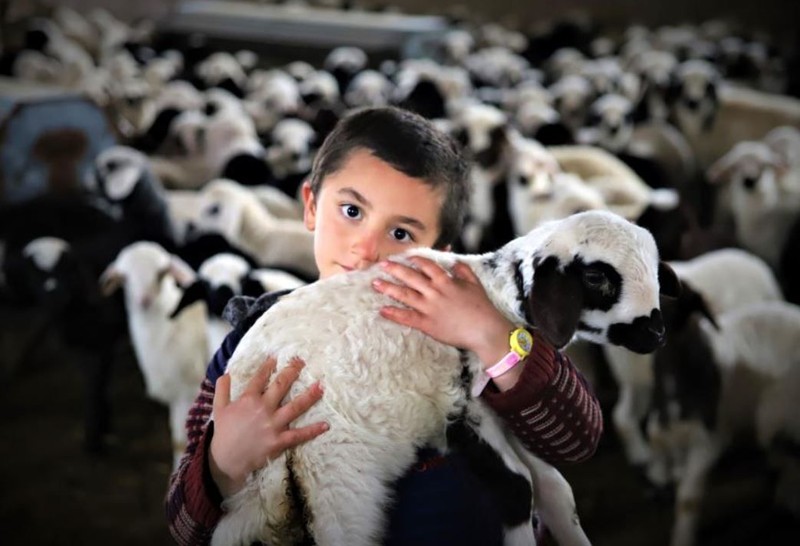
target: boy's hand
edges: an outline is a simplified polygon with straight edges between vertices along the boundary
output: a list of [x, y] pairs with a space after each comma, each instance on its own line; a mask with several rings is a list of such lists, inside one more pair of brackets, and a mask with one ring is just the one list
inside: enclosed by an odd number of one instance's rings
[[435, 262], [421, 257], [414, 257], [410, 259], [419, 270], [391, 261], [381, 262], [383, 269], [402, 283], [398, 284], [377, 280], [373, 285], [376, 290], [407, 306], [409, 309], [390, 306], [381, 309], [381, 315], [390, 320], [417, 329], [443, 343], [473, 351], [488, 368], [508, 352], [508, 335], [514, 326], [493, 305], [477, 277], [469, 267], [462, 263], [456, 263], [451, 275]]
[[248, 475], [279, 456], [284, 450], [310, 440], [329, 429], [326, 423], [317, 423], [296, 429], [290, 429], [289, 425], [321, 398], [323, 392], [320, 384], [316, 383], [284, 405], [279, 405], [299, 375], [304, 364], [300, 359], [294, 360], [267, 385], [267, 381], [275, 368], [277, 360], [271, 356], [251, 379], [242, 395], [236, 401], [230, 402], [230, 376], [226, 374], [217, 379], [213, 403], [214, 431], [209, 450], [209, 463], [211, 474], [224, 498], [232, 495], [243, 487]]

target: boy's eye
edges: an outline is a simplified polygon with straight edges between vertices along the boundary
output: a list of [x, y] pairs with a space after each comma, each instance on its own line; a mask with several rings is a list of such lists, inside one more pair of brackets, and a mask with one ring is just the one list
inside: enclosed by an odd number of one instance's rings
[[360, 209], [356, 205], [350, 204], [345, 204], [340, 206], [340, 209], [344, 215], [348, 218], [354, 219], [358, 219], [361, 215]]
[[402, 228], [396, 228], [392, 230], [392, 236], [397, 240], [403, 242], [409, 242], [414, 240], [410, 233], [406, 230]]

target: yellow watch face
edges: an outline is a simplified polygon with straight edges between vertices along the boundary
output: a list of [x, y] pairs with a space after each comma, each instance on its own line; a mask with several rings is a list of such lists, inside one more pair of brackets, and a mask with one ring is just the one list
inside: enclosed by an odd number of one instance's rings
[[517, 328], [511, 333], [510, 340], [510, 348], [521, 356], [524, 357], [530, 353], [533, 343], [533, 338], [530, 332], [529, 332], [523, 328]]

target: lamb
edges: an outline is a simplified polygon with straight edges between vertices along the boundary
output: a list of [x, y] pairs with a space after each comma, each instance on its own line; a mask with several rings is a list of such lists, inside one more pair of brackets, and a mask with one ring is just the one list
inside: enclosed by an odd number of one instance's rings
[[297, 288], [305, 283], [296, 277], [284, 271], [269, 269], [252, 269], [249, 263], [242, 257], [234, 254], [220, 253], [204, 261], [199, 268], [197, 278], [191, 285], [184, 287], [184, 292], [178, 305], [171, 314], [172, 318], [176, 317], [187, 307], [198, 301], [204, 301], [208, 311], [208, 341], [209, 355], [214, 354], [221, 345], [224, 338], [231, 330], [231, 326], [223, 317], [223, 312], [229, 300], [235, 296], [259, 297], [263, 293]]
[[[526, 481], [516, 515], [506, 522], [505, 544], [535, 544], [531, 522], [530, 486], [538, 487], [543, 473], [551, 473], [545, 482], [562, 486], [541, 499], [541, 514], [554, 514], [560, 519], [545, 523], [562, 543], [589, 544], [574, 516], [574, 503], [565, 480], [551, 480], [556, 471], [526, 452], [516, 439], [507, 437], [497, 419], [472, 395], [470, 386], [482, 382], [481, 367], [474, 355], [464, 354], [419, 332], [388, 321], [374, 320], [379, 308], [392, 300], [371, 290], [370, 282], [381, 274], [377, 267], [338, 275], [295, 290], [262, 315], [241, 340], [227, 367], [235, 400], [268, 354], [276, 356], [279, 370], [295, 355], [307, 363], [289, 395], [293, 396], [318, 379], [326, 386], [326, 397], [293, 424], [297, 426], [325, 419], [332, 427], [325, 435], [281, 455], [249, 478], [243, 490], [225, 500], [225, 513], [212, 538], [212, 544], [248, 544], [255, 540], [283, 544], [294, 544], [306, 533], [298, 516], [311, 513], [308, 530], [317, 544], [349, 544], [357, 546], [380, 542], [390, 484], [412, 464], [416, 448], [427, 444], [449, 449], [445, 436], [448, 425], [468, 430], [474, 441], [488, 444], [514, 479]], [[525, 325], [561, 348], [576, 336], [602, 343], [616, 343], [641, 352], [653, 351], [663, 340], [658, 291], [674, 295], [680, 287], [671, 269], [659, 263], [655, 243], [647, 231], [607, 211], [590, 211], [544, 225], [490, 254], [463, 256], [423, 248], [393, 259], [404, 261], [415, 255], [427, 257], [450, 269], [458, 259], [469, 265], [481, 279], [495, 305], [514, 323]], [[295, 483], [305, 503], [302, 508], [289, 494], [286, 483]], [[569, 510], [554, 510], [551, 502], [565, 502]]]
[[141, 241], [125, 247], [102, 274], [99, 281], [103, 294], [109, 295], [124, 285], [125, 306], [127, 311], [129, 334], [139, 366], [143, 374], [147, 393], [149, 397], [168, 406], [170, 413], [170, 426], [175, 468], [184, 450], [186, 443], [185, 419], [204, 377], [209, 357], [207, 346], [206, 310], [204, 306], [196, 306], [185, 310], [176, 320], [170, 320], [170, 315], [180, 299], [182, 292], [178, 285], [190, 285], [196, 276], [193, 270], [176, 256], [169, 254], [156, 243]]
[[307, 231], [302, 222], [294, 220], [280, 219], [273, 216], [262, 206], [257, 197], [247, 189], [229, 180], [218, 179], [209, 183], [202, 191], [203, 203], [200, 208], [202, 212], [195, 222], [195, 228], [201, 233], [220, 233], [233, 245], [253, 257], [258, 264], [264, 267], [280, 267], [296, 272], [306, 279], [316, 278], [318, 273], [313, 256], [313, 234]]
[[101, 298], [96, 282], [96, 276], [86, 258], [86, 248], [81, 248], [80, 242], [73, 244], [59, 238], [46, 236], [31, 240], [18, 252], [14, 251], [9, 257], [9, 287], [18, 297], [24, 294], [32, 299], [32, 303], [46, 310], [49, 319], [46, 328], [56, 330], [65, 346], [78, 351], [85, 383], [85, 425], [84, 448], [90, 453], [100, 453], [107, 447], [106, 442], [111, 431], [110, 422], [109, 381], [117, 344], [127, 336], [124, 314], [120, 301]]
[[[648, 429], [651, 442], [672, 464], [673, 476], [678, 482], [671, 542], [672, 546], [687, 546], [694, 543], [707, 476], [721, 456], [736, 441], [753, 435], [763, 449], [770, 451], [776, 448], [774, 442], [800, 443], [800, 429], [795, 402], [800, 391], [800, 307], [777, 301], [755, 304], [715, 316], [703, 309], [702, 298], [679, 299], [671, 311], [665, 304], [665, 318], [679, 326], [673, 329], [680, 339], [656, 358], [656, 409], [651, 417]], [[797, 491], [784, 491], [789, 508], [797, 508]], [[781, 481], [787, 478], [778, 467], [779, 490]], [[702, 318], [694, 319], [698, 310]]]
[[[711, 312], [715, 315], [763, 301], [773, 301], [782, 299], [781, 291], [773, 273], [765, 262], [751, 253], [737, 249], [723, 249], [707, 253], [691, 260], [669, 262], [684, 285], [689, 285], [703, 296]], [[615, 428], [622, 441], [628, 461], [639, 468], [651, 463], [651, 450], [641, 432], [640, 423], [646, 415], [650, 406], [654, 384], [652, 355], [639, 355], [618, 347], [606, 346], [602, 350], [612, 373], [619, 386], [619, 397], [613, 410], [612, 417]], [[663, 484], [664, 478], [658, 475], [650, 475], [655, 484]]]
[[783, 159], [763, 142], [742, 141], [715, 163], [708, 171], [708, 181], [724, 190], [719, 198], [721, 207], [720, 216], [725, 212], [731, 213], [737, 238], [744, 247], [763, 258], [773, 267], [777, 268], [789, 232], [800, 210], [800, 168], [789, 169]]

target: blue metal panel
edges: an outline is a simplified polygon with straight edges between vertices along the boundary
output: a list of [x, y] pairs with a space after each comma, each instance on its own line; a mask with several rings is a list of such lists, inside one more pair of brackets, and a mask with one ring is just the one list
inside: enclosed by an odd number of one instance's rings
[[32, 156], [33, 148], [38, 139], [52, 131], [67, 129], [73, 129], [83, 134], [87, 142], [87, 148], [75, 167], [75, 180], [81, 180], [86, 175], [95, 157], [104, 149], [115, 144], [116, 140], [102, 111], [88, 99], [77, 97], [62, 99], [48, 99], [27, 103], [4, 99], [0, 103], [5, 110], [3, 140], [0, 144], [0, 169], [3, 179], [3, 199], [8, 202], [18, 202], [26, 200], [49, 191], [48, 182], [51, 175], [46, 164]]

